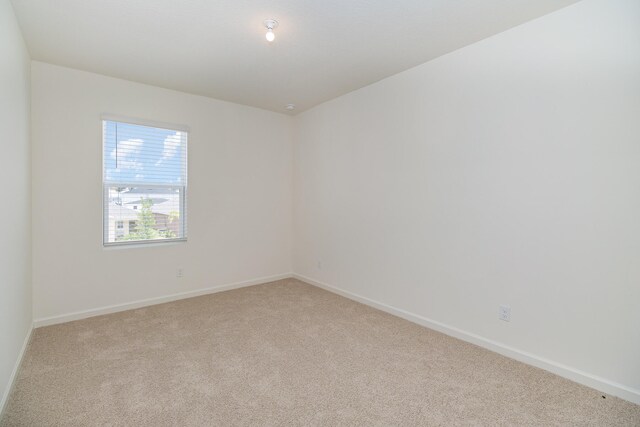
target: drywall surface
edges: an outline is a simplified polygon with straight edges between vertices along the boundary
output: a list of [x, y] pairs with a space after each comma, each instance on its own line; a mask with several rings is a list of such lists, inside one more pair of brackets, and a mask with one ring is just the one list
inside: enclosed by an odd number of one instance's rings
[[[402, 310], [616, 384], [640, 397], [640, 116], [640, 2], [633, 0], [586, 0], [321, 105], [296, 117], [294, 136], [294, 273], [352, 294]], [[499, 305], [511, 306], [511, 322], [498, 320]]]
[[8, 0], [0, 0], [0, 129], [2, 133], [0, 155], [0, 180], [3, 184], [0, 218], [2, 233], [0, 240], [0, 399], [0, 412], [4, 404], [25, 341], [31, 329], [32, 316], [31, 267], [31, 198], [29, 124], [30, 59], [11, 5]]
[[[291, 180], [292, 170], [291, 117], [280, 114], [51, 65], [34, 61], [32, 67], [33, 205], [33, 260], [34, 314], [35, 320], [205, 289], [291, 272]], [[102, 242], [102, 117], [104, 113], [189, 127], [188, 158], [188, 241], [183, 243], [104, 248]], [[176, 277], [178, 268], [183, 269], [183, 278]]]

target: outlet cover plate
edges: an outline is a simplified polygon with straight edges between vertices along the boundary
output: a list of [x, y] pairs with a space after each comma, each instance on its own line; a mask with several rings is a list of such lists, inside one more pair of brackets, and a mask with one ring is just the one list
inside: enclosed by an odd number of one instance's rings
[[499, 311], [498, 316], [499, 320], [504, 320], [502, 321], [510, 322], [511, 314], [511, 308], [508, 306], [504, 305], [500, 305], [499, 307]]

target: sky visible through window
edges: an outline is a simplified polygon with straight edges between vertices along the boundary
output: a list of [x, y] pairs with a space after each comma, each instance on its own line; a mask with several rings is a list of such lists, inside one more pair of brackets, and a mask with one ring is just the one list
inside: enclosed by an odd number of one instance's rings
[[105, 180], [109, 182], [116, 182], [134, 184], [140, 183], [151, 184], [184, 184], [183, 167], [186, 134], [179, 131], [150, 127], [119, 122], [104, 121], [104, 156]]

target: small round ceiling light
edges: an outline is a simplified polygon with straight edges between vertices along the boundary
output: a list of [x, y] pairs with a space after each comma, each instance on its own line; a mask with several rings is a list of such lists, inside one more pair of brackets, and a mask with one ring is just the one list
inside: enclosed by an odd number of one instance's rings
[[295, 104], [290, 103], [285, 106], [285, 109], [289, 111], [293, 111], [295, 108]]
[[275, 35], [273, 31], [278, 26], [278, 22], [276, 20], [272, 19], [268, 19], [263, 22], [264, 25], [267, 29], [266, 37], [267, 41], [272, 42], [274, 41], [275, 37]]

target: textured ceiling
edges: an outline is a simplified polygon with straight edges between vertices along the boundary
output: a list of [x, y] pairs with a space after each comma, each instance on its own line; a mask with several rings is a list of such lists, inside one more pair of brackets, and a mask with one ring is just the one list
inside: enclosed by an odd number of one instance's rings
[[[37, 60], [281, 112], [288, 103], [296, 104], [296, 114], [322, 102], [356, 89], [570, 4], [577, 0], [190, 0], [12, 0], [32, 58]], [[274, 17], [280, 24], [276, 31], [276, 41], [270, 44], [265, 40], [262, 20]]]

